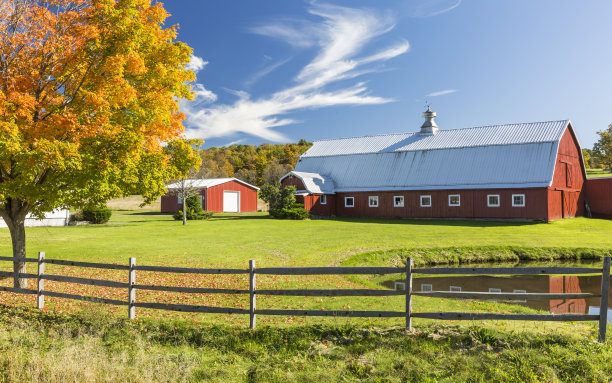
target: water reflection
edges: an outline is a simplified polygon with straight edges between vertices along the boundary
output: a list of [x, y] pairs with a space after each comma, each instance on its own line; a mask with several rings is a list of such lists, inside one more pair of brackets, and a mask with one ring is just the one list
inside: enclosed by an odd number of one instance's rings
[[[467, 275], [463, 276], [417, 277], [413, 278], [413, 290], [418, 291], [449, 291], [521, 293], [584, 293], [601, 294], [602, 275], [582, 276], [558, 276], [536, 275], [500, 276]], [[544, 310], [559, 314], [570, 313], [579, 313], [583, 314], [598, 311], [600, 306], [600, 297], [590, 297], [581, 299], [523, 300], [508, 301], [510, 303], [517, 304], [540, 310]], [[384, 286], [392, 289], [405, 290], [404, 279], [383, 282]], [[609, 298], [608, 307], [612, 308], [611, 300]]]

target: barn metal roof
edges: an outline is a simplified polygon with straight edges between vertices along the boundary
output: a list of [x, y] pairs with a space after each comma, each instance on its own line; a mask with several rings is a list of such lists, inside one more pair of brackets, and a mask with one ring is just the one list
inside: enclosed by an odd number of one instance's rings
[[[185, 180], [187, 187], [198, 189], [208, 188], [232, 181], [235, 181], [253, 189], [259, 190], [259, 188], [236, 178], [215, 178], [211, 179], [189, 179]], [[180, 182], [178, 182], [165, 186], [169, 190], [174, 190], [182, 188]]]
[[559, 121], [491, 126], [453, 130], [441, 130], [435, 135], [422, 136], [417, 133], [395, 134], [317, 141], [299, 160], [295, 170], [298, 173], [324, 174], [334, 182], [336, 192], [378, 190], [397, 190], [546, 187], [551, 185], [559, 142], [570, 121]]
[[[321, 175], [317, 173], [299, 172], [295, 171], [291, 171], [281, 178], [280, 182], [288, 176], [294, 176], [301, 180], [305, 187], [307, 192], [317, 194], [334, 194], [334, 184], [333, 180], [329, 177]], [[300, 192], [299, 189], [296, 193]]]
[[315, 141], [310, 149], [301, 158], [311, 157], [356, 154], [430, 150], [462, 148], [484, 146], [537, 143], [558, 141], [569, 122], [568, 120], [500, 125], [448, 130], [440, 130], [434, 135], [420, 135], [418, 132], [357, 137]]

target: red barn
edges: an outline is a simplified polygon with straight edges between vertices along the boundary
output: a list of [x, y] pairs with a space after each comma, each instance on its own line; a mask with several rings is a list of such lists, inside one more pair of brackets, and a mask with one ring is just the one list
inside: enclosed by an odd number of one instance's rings
[[297, 198], [315, 216], [365, 217], [508, 219], [552, 221], [556, 219], [584, 215], [584, 198], [583, 187], [586, 177], [581, 151], [570, 121], [560, 121], [501, 125], [440, 131], [434, 120], [436, 113], [429, 110], [423, 114], [425, 121], [419, 132], [316, 141], [310, 149], [300, 157], [295, 169], [281, 179], [282, 186], [295, 185]]
[[[257, 196], [259, 188], [235, 178], [218, 178], [214, 179], [194, 179], [186, 181], [190, 187], [197, 189], [204, 210], [216, 212], [252, 212], [257, 211]], [[175, 212], [182, 209], [182, 196], [176, 191], [180, 189], [180, 184], [176, 183], [167, 186], [168, 193], [161, 197], [161, 212]]]

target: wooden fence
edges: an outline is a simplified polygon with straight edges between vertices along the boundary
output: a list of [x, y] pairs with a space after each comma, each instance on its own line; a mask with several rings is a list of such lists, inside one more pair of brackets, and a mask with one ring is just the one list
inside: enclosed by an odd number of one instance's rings
[[[37, 308], [44, 308], [44, 296], [87, 301], [106, 304], [127, 306], [129, 320], [136, 317], [136, 308], [145, 308], [186, 312], [240, 314], [250, 315], [250, 328], [256, 328], [256, 315], [309, 316], [353, 317], [405, 317], [407, 330], [412, 328], [412, 318], [447, 320], [517, 320], [540, 321], [599, 321], [599, 340], [605, 343], [610, 279], [610, 257], [604, 257], [602, 268], [558, 267], [490, 268], [413, 268], [412, 258], [408, 258], [406, 268], [388, 267], [280, 267], [256, 268], [253, 260], [249, 261], [249, 269], [217, 269], [147, 266], [136, 266], [136, 258], [129, 258], [129, 265], [122, 265], [45, 259], [45, 254], [41, 252], [38, 259], [1, 257], [0, 260], [38, 263], [38, 274], [0, 272], [1, 277], [37, 278], [37, 289], [22, 289], [0, 286], [0, 291], [37, 295]], [[508, 293], [429, 291], [412, 291], [413, 274], [501, 275], [602, 274], [601, 294], [581, 293]], [[511, 314], [455, 312], [412, 312], [412, 296], [421, 296], [445, 298], [514, 300], [519, 299], [576, 299], [592, 297], [601, 297], [599, 315], [575, 314]], [[256, 289], [256, 275], [376, 275], [405, 273], [405, 290], [367, 289]], [[256, 309], [256, 295], [329, 297], [336, 296], [405, 296], [405, 311], [302, 310]], [[136, 271], [169, 273], [210, 274], [249, 274], [249, 289], [228, 289], [146, 285], [136, 283]], [[149, 302], [136, 302], [136, 290], [146, 290], [176, 292], [195, 294], [249, 294], [249, 309]], [[56, 292], [45, 290], [44, 280], [127, 289], [127, 301], [124, 301]], [[128, 283], [115, 281], [46, 274], [45, 264], [117, 270], [125, 270], [128, 274]]]

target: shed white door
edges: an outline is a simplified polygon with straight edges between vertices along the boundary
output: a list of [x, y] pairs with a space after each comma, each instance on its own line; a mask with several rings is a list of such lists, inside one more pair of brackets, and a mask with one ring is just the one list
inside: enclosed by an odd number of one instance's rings
[[234, 191], [223, 191], [223, 212], [239, 212], [240, 192]]

